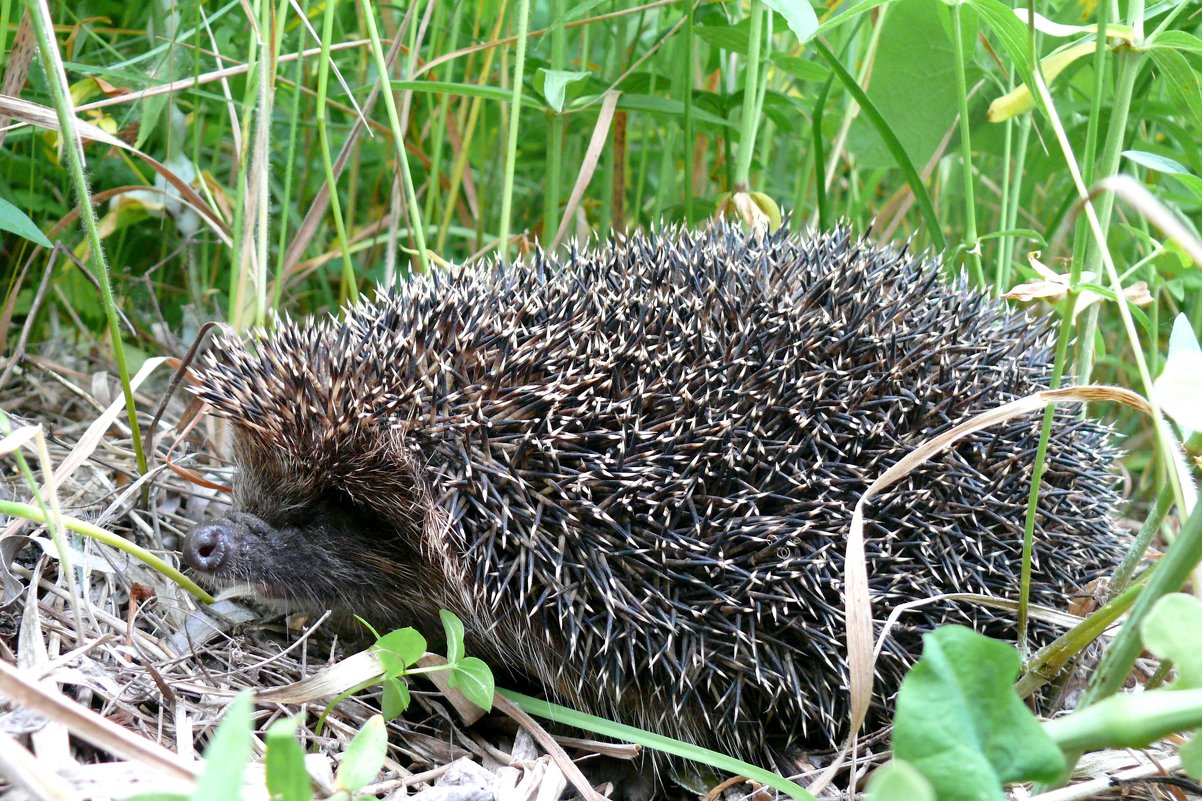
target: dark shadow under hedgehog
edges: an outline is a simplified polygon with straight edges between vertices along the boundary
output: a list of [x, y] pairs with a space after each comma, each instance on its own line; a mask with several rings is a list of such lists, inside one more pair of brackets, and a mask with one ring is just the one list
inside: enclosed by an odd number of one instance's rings
[[[720, 224], [698, 234], [676, 230], [612, 242], [555, 261], [540, 254], [524, 264], [421, 276], [335, 320], [280, 324], [270, 335], [217, 342], [193, 390], [235, 425], [238, 474], [231, 512], [192, 531], [183, 552], [189, 565], [217, 585], [248, 583], [261, 595], [301, 608], [353, 610], [379, 626], [406, 625], [436, 632], [440, 607], [464, 618], [475, 652], [497, 667], [509, 667], [561, 703], [760, 762], [836, 740], [847, 716], [842, 557], [852, 508], [868, 483], [920, 442], [981, 411], [1047, 386], [1049, 327], [940, 277], [936, 263], [852, 239], [845, 231], [801, 240], [782, 232], [760, 239]], [[1016, 597], [1022, 529], [1040, 420], [1012, 421], [967, 439], [871, 504], [867, 532], [874, 607], [882, 618], [898, 603], [952, 591]], [[1040, 499], [1033, 601], [1063, 608], [1073, 590], [1115, 560], [1121, 548], [1109, 518], [1116, 501], [1106, 429], [1059, 412]], [[1007, 623], [943, 605], [909, 613], [879, 662], [880, 689], [887, 698], [917, 651], [919, 633], [949, 619], [970, 620], [1004, 635]]]

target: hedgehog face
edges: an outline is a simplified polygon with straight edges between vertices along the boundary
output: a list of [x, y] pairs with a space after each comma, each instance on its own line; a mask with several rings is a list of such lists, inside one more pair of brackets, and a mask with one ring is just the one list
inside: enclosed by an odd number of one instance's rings
[[[421, 548], [419, 517], [358, 503], [339, 476], [293, 460], [286, 451], [268, 445], [242, 430], [234, 454], [239, 467], [232, 507], [224, 516], [201, 523], [190, 532], [183, 546], [183, 560], [206, 583], [219, 587], [250, 586], [257, 596], [293, 609], [350, 611], [378, 623], [402, 622], [426, 616], [426, 600], [415, 598], [415, 587], [445, 585], [442, 570]], [[395, 480], [409, 481], [397, 470], [395, 460], [391, 468]], [[352, 472], [370, 472], [370, 464], [356, 464]]]
[[[251, 585], [258, 596], [290, 606], [319, 609], [343, 607], [368, 613], [377, 578], [411, 584], [417, 577], [418, 571], [397, 546], [402, 540], [379, 536], [380, 523], [352, 504], [349, 499], [334, 496], [292, 507], [285, 514], [258, 514], [236, 507], [222, 517], [204, 522], [189, 534], [183, 550], [184, 561], [205, 579], [218, 586]], [[379, 539], [391, 542], [393, 552], [387, 560], [379, 558]], [[380, 576], [381, 560], [389, 565], [388, 573]]]

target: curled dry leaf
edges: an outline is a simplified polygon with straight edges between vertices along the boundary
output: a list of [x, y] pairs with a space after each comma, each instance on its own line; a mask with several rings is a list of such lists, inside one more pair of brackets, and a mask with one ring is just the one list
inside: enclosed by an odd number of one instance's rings
[[[1058, 273], [1040, 260], [1040, 251], [1034, 251], [1028, 254], [1028, 263], [1042, 278], [1018, 284], [1001, 297], [1023, 303], [1043, 300], [1054, 303], [1064, 300], [1070, 287], [1070, 275], [1063, 273]], [[1151, 304], [1153, 300], [1146, 282], [1139, 281], [1124, 289], [1124, 296], [1129, 305], [1144, 306]], [[1080, 292], [1074, 308], [1074, 322], [1082, 311], [1094, 304], [1107, 299], [1102, 295], [1087, 288]], [[1096, 281], [1097, 277], [1094, 273], [1086, 271], [1081, 273], [1081, 280], [1088, 282]]]

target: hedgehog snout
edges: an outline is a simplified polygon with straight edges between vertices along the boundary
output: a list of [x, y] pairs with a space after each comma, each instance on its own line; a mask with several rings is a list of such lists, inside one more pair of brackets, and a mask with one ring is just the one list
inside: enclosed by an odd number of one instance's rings
[[200, 524], [190, 532], [183, 546], [183, 560], [192, 569], [205, 573], [215, 573], [221, 570], [232, 557], [236, 535], [235, 528], [240, 524], [227, 519], [217, 519]]

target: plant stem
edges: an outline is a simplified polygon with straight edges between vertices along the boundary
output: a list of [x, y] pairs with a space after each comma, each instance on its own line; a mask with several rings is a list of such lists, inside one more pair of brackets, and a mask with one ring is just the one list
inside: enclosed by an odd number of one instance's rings
[[696, 145], [693, 132], [693, 63], [694, 9], [693, 0], [683, 0], [686, 7], [685, 47], [681, 67], [684, 77], [683, 85], [685, 94], [684, 99], [684, 170], [685, 218], [686, 224], [691, 225], [694, 220], [693, 196], [694, 192], [694, 149]]
[[[290, 115], [290, 123], [282, 202], [285, 208], [291, 207], [293, 177], [299, 126], [300, 100], [303, 93], [301, 89], [304, 75], [303, 35], [299, 47], [294, 72], [293, 100]], [[278, 311], [285, 280], [283, 272], [287, 246], [288, 214], [280, 214], [277, 248], [278, 255], [277, 260], [275, 285], [273, 289], [272, 308]], [[277, 16], [282, 30], [286, 4], [287, 0], [281, 0], [281, 11]], [[308, 0], [301, 0], [301, 14], [307, 13]]]
[[[1033, 539], [1039, 489], [1046, 466], [1046, 455], [1053, 419], [1053, 411], [1050, 407], [1043, 420], [1025, 521], [1018, 626], [1020, 651], [1025, 653], [1026, 643], [1028, 602], [1032, 567]], [[1120, 62], [1119, 80], [1100, 171], [1102, 175], [1111, 175], [1117, 168], [1125, 135], [1127, 117], [1135, 81], [1142, 61], [1140, 54], [1128, 53], [1129, 58]], [[1074, 334], [1073, 312], [1079, 292], [1078, 287], [1083, 266], [1075, 259], [1070, 271], [1070, 289], [1062, 307], [1060, 329], [1058, 335], [1056, 358], [1049, 386], [1053, 390], [1060, 386], [1065, 370], [1068, 345]], [[1114, 201], [1113, 193], [1106, 193], [1099, 201], [1098, 219], [1104, 235], [1108, 228]], [[1078, 359], [1075, 373], [1078, 381], [1088, 383], [1089, 368]], [[1102, 257], [1102, 250], [1095, 245], [1090, 251], [1090, 264], [1095, 270]], [[1084, 344], [1094, 336], [1095, 328], [1088, 327], [1077, 333], [1077, 339]], [[1089, 220], [1083, 214], [1081, 224], [1088, 227]], [[1138, 349], [1138, 340], [1131, 345]]]
[[[318, 69], [318, 85], [316, 103], [316, 127], [328, 191], [331, 215], [334, 219], [337, 245], [342, 258], [342, 277], [339, 302], [355, 301], [358, 297], [356, 277], [350, 255], [330, 146], [327, 122], [327, 95], [330, 64], [330, 48], [333, 36], [334, 13], [338, 0], [327, 0], [323, 15], [322, 47]], [[379, 77], [386, 81], [386, 74]]]
[[513, 187], [517, 156], [517, 141], [520, 125], [520, 114], [522, 98], [530, 11], [530, 0], [519, 0], [517, 8], [517, 39], [512, 91], [512, 98], [509, 105], [509, 115], [499, 232], [499, 256], [502, 263], [507, 262], [509, 234], [511, 225]]
[[[417, 253], [419, 271], [424, 273], [429, 271], [424, 225], [417, 202], [416, 193], [404, 143], [404, 135], [391, 86], [387, 86], [382, 93], [389, 119], [398, 166], [401, 172], [411, 232], [413, 236]], [[389, 72], [387, 62], [378, 31], [371, 0], [361, 0], [361, 6], [378, 74], [381, 81], [389, 81]], [[410, 73], [408, 66], [402, 72], [402, 80], [407, 80]]]
[[81, 141], [75, 129], [75, 112], [57, 42], [54, 38], [52, 21], [47, 4], [42, 0], [28, 0], [30, 18], [38, 39], [39, 51], [53, 103], [57, 114], [63, 146], [74, 191], [76, 196], [100, 290], [113, 352], [124, 397], [129, 425], [139, 473], [144, 474], [148, 471], [147, 459], [143, 448], [135, 401], [124, 350], [119, 317], [112, 291], [110, 269], [103, 249], [84, 165], [85, 158]]
[[1087, 708], [1080, 708], [1070, 714], [1044, 723], [1042, 728], [1062, 750], [1075, 751], [1120, 747], [1141, 748], [1169, 734], [1197, 729], [1202, 725], [1202, 688], [1163, 690], [1117, 695]]
[[[543, 233], [544, 237], [552, 236], [558, 230], [561, 174], [565, 119], [553, 109], [548, 108], [546, 115], [546, 122], [548, 130], [548, 148], [546, 156], [546, 173], [544, 187], [544, 210]], [[562, 23], [566, 13], [565, 0], [552, 0], [551, 5], [553, 25], [551, 35], [551, 69], [557, 71], [563, 70], [567, 64], [566, 47], [566, 30]]]
[[[86, 521], [65, 516], [60, 519], [66, 528], [89, 537], [126, 553], [166, 576], [199, 600], [205, 603], [214, 603], [214, 598], [171, 565], [159, 557], [128, 540]], [[38, 507], [22, 503], [0, 500], [0, 514], [27, 519], [37, 523], [50, 524], [49, 520]]]
[[[1003, 216], [1001, 229], [1007, 231], [1014, 230], [1017, 226], [1018, 210], [1024, 185], [1025, 169], [1029, 138], [1032, 126], [1032, 114], [1025, 114], [1018, 123], [1017, 141], [1012, 151], [1014, 155], [1012, 165], [1010, 156], [1005, 159], [1006, 167], [1003, 190]], [[1000, 244], [995, 284], [995, 294], [1000, 294], [1008, 289], [1010, 281], [1010, 271], [1014, 256], [1014, 237], [1008, 235], [1003, 238]], [[1009, 142], [1013, 127], [1008, 132], [1007, 144]]]
[[[1116, 55], [1118, 73], [1107, 134], [1100, 163], [1093, 181], [1087, 182], [1087, 186], [1117, 173], [1126, 138], [1126, 129], [1136, 80], [1143, 64], [1143, 54], [1121, 50]], [[1079, 352], [1074, 372], [1078, 383], [1088, 383], [1092, 368], [1092, 345], [1096, 330], [1096, 314], [1086, 318], [1086, 326], [1080, 331], [1078, 339], [1083, 345]], [[1074, 260], [1070, 283], [1074, 287], [1079, 283], [1083, 270], [1098, 274], [1102, 264], [1102, 248], [1088, 235], [1089, 221], [1083, 214], [1078, 225], [1085, 230], [1087, 255], [1083, 268], [1078, 260]], [[1103, 235], [1108, 234], [1115, 200], [1114, 193], [1105, 192], [1097, 200], [1097, 213]]]
[[961, 2], [952, 2], [951, 7], [959, 106], [959, 120], [961, 147], [961, 158], [965, 200], [965, 234], [964, 241], [972, 279], [978, 288], [984, 287], [985, 282], [980, 255], [976, 219], [970, 126], [968, 111], [968, 93], [966, 77], [966, 54], [964, 48], [961, 15]]
[[745, 70], [743, 103], [741, 117], [738, 158], [733, 178], [732, 191], [748, 191], [750, 187], [750, 171], [758, 122], [756, 107], [758, 96], [760, 77], [761, 44], [764, 14], [761, 0], [751, 0], [749, 13], [750, 19], [749, 52]]

